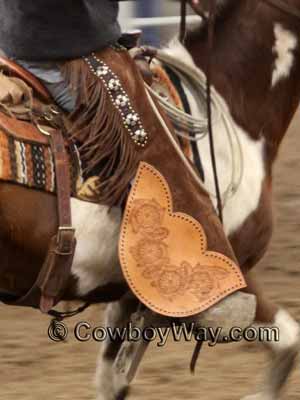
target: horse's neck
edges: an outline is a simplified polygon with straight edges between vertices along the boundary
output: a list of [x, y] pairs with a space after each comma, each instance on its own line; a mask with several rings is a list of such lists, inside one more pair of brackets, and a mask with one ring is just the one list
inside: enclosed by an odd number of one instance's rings
[[[295, 28], [288, 25], [286, 15], [284, 21], [274, 20], [264, 13], [274, 13], [267, 7], [259, 8], [249, 16], [247, 20], [242, 18], [230, 21], [230, 27], [224, 22], [223, 28], [217, 30], [212, 58], [213, 84], [225, 100], [234, 119], [253, 139], [265, 138], [266, 144], [266, 157], [271, 165], [276, 156], [278, 148], [297, 107], [300, 96], [300, 66], [299, 61], [296, 57], [299, 43], [300, 32], [296, 33]], [[206, 71], [207, 45], [206, 40], [201, 33], [195, 32], [187, 38], [187, 48], [199, 68]]]
[[[232, 117], [229, 109], [223, 96], [214, 90], [212, 90], [214, 146], [219, 174], [219, 180], [222, 197], [225, 232], [229, 235], [237, 231], [247, 218], [257, 209], [266, 175], [264, 163], [264, 139], [253, 140], [244, 129], [237, 124]], [[171, 56], [170, 64], [175, 68], [182, 64], [179, 60], [184, 60], [186, 74], [190, 71], [191, 77], [184, 74], [181, 80], [181, 85], [190, 109], [193, 116], [201, 120], [205, 115], [202, 98], [198, 91], [205, 87], [205, 76], [201, 70], [195, 71], [195, 64], [186, 49], [176, 41], [166, 50]], [[211, 195], [212, 200], [215, 205], [215, 186], [211, 163], [210, 149], [208, 137], [204, 135], [197, 143], [196, 151], [193, 144], [193, 154], [195, 160], [200, 157], [204, 171], [206, 188]], [[201, 82], [193, 82], [197, 77]]]

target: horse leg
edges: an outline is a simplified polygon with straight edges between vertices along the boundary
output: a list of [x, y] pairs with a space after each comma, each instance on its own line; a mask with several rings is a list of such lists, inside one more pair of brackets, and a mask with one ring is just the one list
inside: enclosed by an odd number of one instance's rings
[[[113, 368], [113, 364], [119, 350], [123, 342], [120, 337], [119, 339], [113, 341], [108, 338], [102, 345], [100, 352], [99, 358], [97, 363], [96, 378], [97, 400], [121, 400], [125, 399], [128, 393], [128, 382], [124, 382], [124, 377], [117, 376]], [[120, 328], [125, 327], [130, 321], [131, 315], [137, 310], [137, 300], [130, 295], [123, 297], [120, 301], [109, 304], [106, 310], [106, 317], [105, 326], [113, 329], [117, 327]]]
[[259, 326], [279, 328], [279, 341], [265, 342], [263, 343], [271, 353], [271, 357], [270, 364], [267, 371], [267, 376], [261, 391], [256, 394], [244, 397], [243, 400], [278, 400], [282, 390], [295, 364], [296, 359], [299, 352], [300, 334], [300, 326], [289, 314], [286, 310], [281, 309], [265, 298], [255, 279], [252, 275], [247, 275], [247, 280], [248, 286], [247, 291], [256, 295], [257, 300], [256, 325]]

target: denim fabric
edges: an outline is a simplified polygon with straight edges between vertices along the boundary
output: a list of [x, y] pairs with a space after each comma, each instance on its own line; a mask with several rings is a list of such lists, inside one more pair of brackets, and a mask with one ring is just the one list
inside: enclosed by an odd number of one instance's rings
[[65, 81], [58, 64], [53, 62], [29, 62], [22, 60], [16, 60], [16, 62], [22, 66], [27, 70], [37, 77], [46, 87], [52, 96], [55, 101], [61, 108], [67, 112], [71, 112], [74, 110], [76, 103], [76, 95], [69, 90], [67, 82]]

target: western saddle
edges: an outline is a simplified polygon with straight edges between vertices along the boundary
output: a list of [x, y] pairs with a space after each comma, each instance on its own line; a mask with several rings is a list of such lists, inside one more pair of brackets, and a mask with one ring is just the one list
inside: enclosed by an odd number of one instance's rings
[[[46, 258], [34, 285], [25, 296], [12, 302], [7, 303], [24, 306], [39, 307], [43, 313], [49, 312], [59, 301], [70, 273], [76, 245], [75, 232], [72, 226], [70, 200], [71, 195], [70, 172], [68, 156], [68, 151], [72, 148], [70, 140], [67, 136], [63, 120], [62, 113], [55, 104], [48, 91], [36, 77], [12, 61], [0, 56], [0, 107], [0, 128], [21, 140], [29, 140], [43, 144], [50, 144], [54, 160], [56, 180], [57, 204], [59, 226], [56, 234], [51, 240]], [[20, 87], [21, 92], [27, 88], [30, 94], [30, 108], [23, 107], [18, 96]]]

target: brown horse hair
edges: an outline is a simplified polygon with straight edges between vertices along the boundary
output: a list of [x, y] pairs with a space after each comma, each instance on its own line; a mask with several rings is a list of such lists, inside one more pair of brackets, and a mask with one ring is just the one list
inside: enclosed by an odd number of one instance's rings
[[126, 197], [128, 190], [128, 183], [134, 178], [138, 165], [138, 159], [134, 145], [123, 123], [121, 115], [112, 102], [106, 89], [100, 79], [93, 74], [84, 59], [76, 59], [65, 63], [60, 67], [68, 83], [71, 91], [75, 94], [77, 99], [75, 111], [71, 114], [69, 132], [71, 136], [79, 145], [79, 151], [83, 164], [83, 172], [85, 176], [96, 173], [99, 178], [99, 183], [97, 189], [99, 203], [105, 204], [109, 206], [120, 205]]
[[[254, 12], [254, 9], [259, 6], [259, 0], [251, 0], [251, 2], [244, 0], [240, 1], [234, 0], [216, 0], [216, 11], [215, 30], [222, 29], [222, 25], [224, 21], [228, 21], [228, 18], [232, 18], [234, 10], [239, 8], [241, 6], [249, 8], [249, 14]], [[202, 39], [207, 40], [208, 32], [208, 20], [201, 20], [201, 21], [198, 25], [189, 28], [188, 30], [189, 40], [195, 36]], [[209, 8], [209, 3], [213, 0], [202, 0], [201, 4], [201, 8], [203, 13], [207, 13]]]

